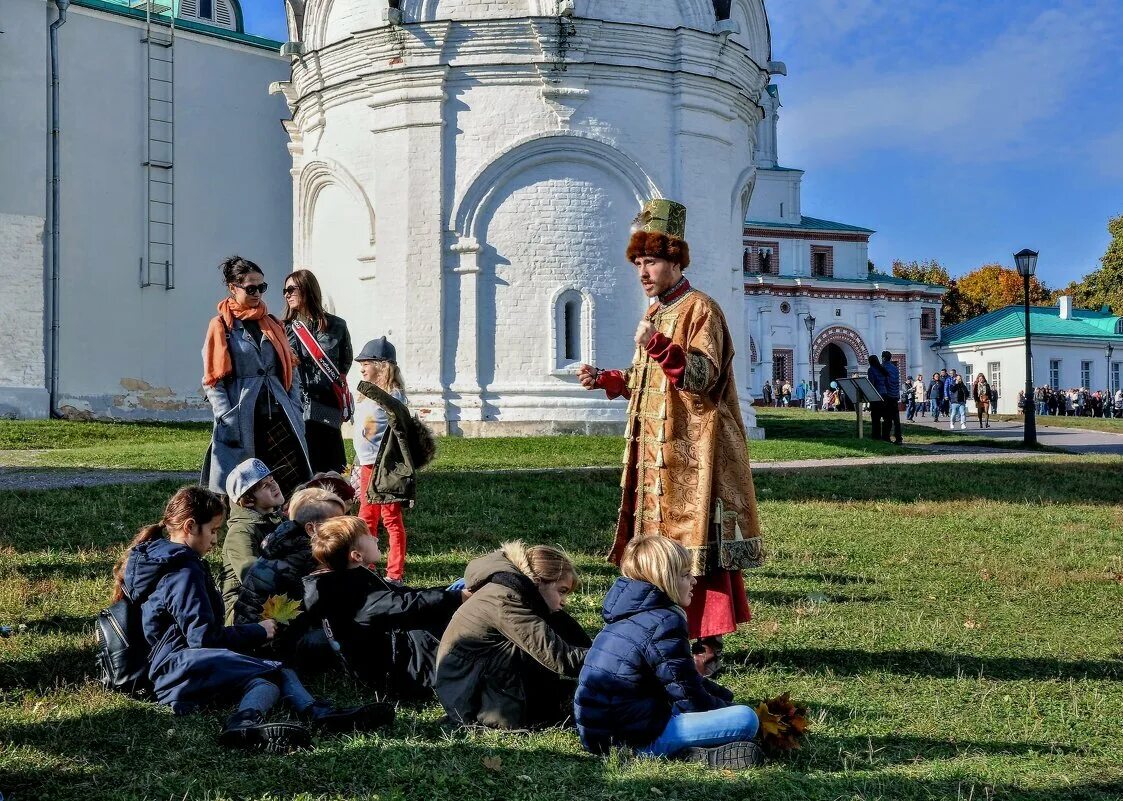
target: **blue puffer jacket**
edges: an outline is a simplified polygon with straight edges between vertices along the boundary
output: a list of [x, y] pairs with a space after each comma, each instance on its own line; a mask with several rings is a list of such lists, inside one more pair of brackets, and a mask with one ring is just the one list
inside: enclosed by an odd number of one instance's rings
[[685, 613], [663, 592], [650, 583], [620, 577], [613, 585], [603, 603], [603, 618], [606, 624], [594, 641], [582, 669], [574, 703], [575, 717], [581, 739], [587, 750], [600, 754], [614, 746], [644, 747], [659, 737], [673, 714], [705, 711], [727, 707], [733, 695], [714, 683], [700, 677], [690, 650]]
[[202, 558], [188, 546], [163, 539], [153, 539], [136, 546], [130, 553], [124, 573], [124, 588], [130, 598], [141, 602], [142, 629], [150, 648], [149, 673], [159, 703], [171, 706], [177, 714], [184, 714], [220, 695], [240, 692], [251, 679], [272, 673], [280, 667], [280, 663], [247, 656], [234, 651], [250, 649], [265, 642], [268, 634], [260, 624], [225, 627], [222, 599]]

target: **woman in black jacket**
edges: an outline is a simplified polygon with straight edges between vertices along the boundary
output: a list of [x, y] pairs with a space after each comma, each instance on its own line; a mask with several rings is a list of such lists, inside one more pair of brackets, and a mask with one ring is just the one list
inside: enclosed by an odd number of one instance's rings
[[939, 372], [933, 374], [932, 379], [928, 387], [928, 397], [933, 418], [933, 422], [938, 422], [943, 400], [943, 383]]
[[[343, 319], [325, 312], [322, 303], [322, 295], [316, 276], [310, 270], [300, 269], [286, 277], [283, 293], [287, 304], [284, 323], [292, 349], [299, 359], [298, 369], [303, 390], [303, 411], [305, 422], [305, 432], [312, 472], [344, 472], [346, 457], [340, 429], [345, 416], [341, 392], [346, 394], [346, 377], [353, 360], [353, 349], [347, 325]], [[297, 335], [296, 326], [298, 322], [306, 327], [342, 380], [342, 384], [329, 378]]]

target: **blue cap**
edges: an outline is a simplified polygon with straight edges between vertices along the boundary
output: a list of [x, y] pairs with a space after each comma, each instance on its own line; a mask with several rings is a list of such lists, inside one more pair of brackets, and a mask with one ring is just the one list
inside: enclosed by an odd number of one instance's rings
[[256, 484], [273, 473], [260, 459], [252, 458], [242, 462], [228, 475], [225, 486], [227, 494], [232, 502], [236, 503]]

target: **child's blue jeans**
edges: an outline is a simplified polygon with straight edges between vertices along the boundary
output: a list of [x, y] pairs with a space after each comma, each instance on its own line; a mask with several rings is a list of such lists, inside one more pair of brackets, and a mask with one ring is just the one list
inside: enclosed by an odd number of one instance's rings
[[673, 714], [661, 735], [647, 747], [638, 749], [638, 753], [655, 756], [670, 756], [689, 747], [710, 747], [737, 741], [751, 740], [757, 733], [759, 722], [754, 710], [747, 706], [735, 705], [720, 709], [703, 712]]

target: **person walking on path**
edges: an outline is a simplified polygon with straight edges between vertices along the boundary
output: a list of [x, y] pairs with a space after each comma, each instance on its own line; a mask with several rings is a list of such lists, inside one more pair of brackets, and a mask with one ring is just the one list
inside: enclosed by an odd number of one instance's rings
[[950, 417], [949, 424], [949, 429], [954, 429], [957, 417], [961, 425], [961, 429], [966, 429], [966, 404], [968, 396], [968, 392], [967, 388], [962, 381], [962, 377], [956, 374], [953, 379], [949, 394]]
[[991, 396], [992, 390], [983, 373], [979, 373], [973, 383], [972, 390], [972, 396], [976, 406], [980, 429], [990, 427], [989, 421], [991, 405]]
[[311, 476], [301, 404], [301, 386], [295, 358], [283, 324], [270, 314], [262, 298], [268, 287], [263, 271], [254, 262], [234, 255], [220, 265], [229, 295], [218, 304], [218, 314], [210, 321], [202, 353], [204, 369], [203, 382], [214, 419], [211, 445], [204, 459], [200, 483], [219, 493], [224, 493], [228, 475], [238, 464], [255, 457], [267, 464], [286, 498]]
[[762, 392], [762, 401], [765, 406], [772, 406], [772, 385], [770, 381], [765, 381]]
[[287, 306], [284, 321], [290, 345], [298, 359], [297, 371], [301, 379], [303, 416], [305, 423], [305, 435], [312, 472], [344, 472], [347, 459], [340, 427], [351, 415], [351, 400], [346, 378], [352, 364], [352, 344], [346, 321], [328, 313], [323, 308], [321, 289], [315, 276], [310, 270], [300, 269], [286, 277], [283, 292]]
[[928, 387], [928, 396], [934, 423], [939, 421], [942, 408], [944, 395], [943, 390], [943, 380], [940, 373], [934, 373]]
[[921, 418], [925, 417], [928, 409], [928, 403], [926, 395], [926, 388], [923, 373], [918, 373], [913, 386], [913, 393], [915, 409], [914, 412], [914, 419], [917, 413]]
[[713, 299], [692, 287], [682, 272], [690, 265], [685, 206], [664, 199], [647, 202], [634, 227], [627, 252], [646, 295], [655, 300], [643, 317], [634, 336], [637, 348], [632, 367], [625, 371], [605, 370], [582, 364], [578, 375], [585, 389], [603, 389], [610, 398], [629, 398], [625, 464], [620, 512], [610, 558], [616, 565], [632, 537], [654, 533], [673, 539], [687, 549], [698, 587], [686, 611], [690, 637], [701, 641], [694, 645], [701, 670], [711, 673], [720, 664], [721, 636], [732, 632], [751, 615], [741, 570], [762, 565], [764, 558], [760, 524], [733, 368], [734, 344], [721, 308]]

